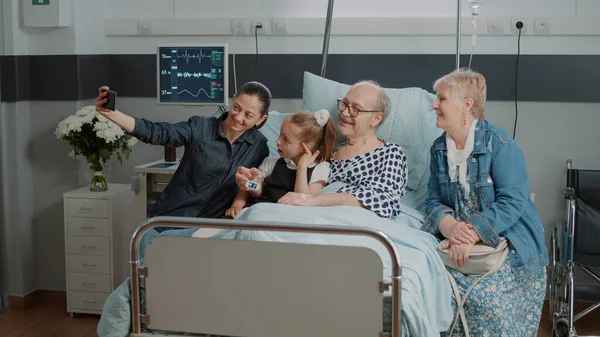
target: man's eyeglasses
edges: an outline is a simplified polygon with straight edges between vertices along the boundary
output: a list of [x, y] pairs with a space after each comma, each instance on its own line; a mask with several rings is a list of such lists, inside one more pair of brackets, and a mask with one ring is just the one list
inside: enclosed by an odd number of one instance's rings
[[380, 111], [372, 110], [361, 110], [356, 107], [351, 105], [343, 99], [341, 98], [337, 100], [338, 102], [338, 109], [340, 113], [344, 111], [347, 107], [350, 117], [354, 118], [358, 116], [359, 113], [365, 112], [369, 112], [374, 113]]

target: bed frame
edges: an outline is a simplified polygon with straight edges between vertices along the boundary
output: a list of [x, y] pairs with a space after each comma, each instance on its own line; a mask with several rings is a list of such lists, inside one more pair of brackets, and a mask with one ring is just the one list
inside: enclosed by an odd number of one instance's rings
[[[338, 226], [271, 223], [213, 219], [159, 217], [150, 219], [136, 230], [131, 241], [131, 284], [133, 327], [131, 336], [151, 336], [141, 332], [142, 322], [151, 330], [206, 334], [214, 336], [298, 337], [313, 336], [347, 336], [351, 337], [378, 336], [401, 336], [401, 272], [400, 255], [395, 245], [385, 233], [368, 228]], [[383, 264], [379, 255], [369, 248], [311, 244], [158, 236], [146, 247], [143, 267], [139, 260], [138, 247], [143, 234], [154, 227], [186, 227], [317, 234], [366, 236], [377, 240], [386, 247], [392, 262], [392, 284], [383, 282]], [[391, 318], [391, 333], [383, 332], [384, 292], [391, 290], [392, 313]], [[145, 288], [146, 312], [141, 312], [140, 284]]]
[[[132, 237], [130, 246], [131, 260], [132, 336], [157, 336], [157, 331], [167, 331], [203, 334], [213, 336], [275, 337], [335, 336], [355, 337], [401, 337], [401, 260], [397, 248], [385, 233], [368, 228], [280, 223], [261, 223], [231, 220], [160, 217], [150, 219], [140, 225]], [[145, 250], [144, 265], [139, 262], [138, 247], [143, 234], [154, 227], [183, 227], [319, 234], [367, 236], [377, 240], [386, 247], [392, 262], [392, 284], [383, 282], [383, 265], [380, 257], [369, 248], [292, 243], [208, 239], [184, 237], [155, 237]], [[333, 11], [334, 0], [328, 0], [320, 75], [325, 78]], [[391, 330], [385, 333], [383, 325], [384, 294], [391, 290]], [[461, 0], [457, 0], [456, 70], [460, 69], [461, 25]], [[146, 312], [141, 311], [140, 288], [144, 285]], [[142, 333], [141, 324], [154, 331], [153, 335]], [[191, 255], [194, 259], [181, 259]]]

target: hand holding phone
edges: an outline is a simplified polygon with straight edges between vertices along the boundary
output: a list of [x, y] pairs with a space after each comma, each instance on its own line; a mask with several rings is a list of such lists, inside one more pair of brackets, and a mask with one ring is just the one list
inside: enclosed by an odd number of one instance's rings
[[113, 111], [116, 109], [116, 100], [117, 94], [115, 91], [111, 90], [107, 90], [107, 101], [103, 106], [103, 108]]

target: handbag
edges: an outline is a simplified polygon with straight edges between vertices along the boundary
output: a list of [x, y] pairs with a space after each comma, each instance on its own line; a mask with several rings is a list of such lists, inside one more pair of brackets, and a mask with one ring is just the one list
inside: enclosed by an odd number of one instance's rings
[[[466, 275], [473, 275], [484, 274], [496, 267], [499, 269], [504, 261], [508, 252], [508, 241], [502, 236], [499, 243], [496, 247], [491, 247], [481, 242], [476, 243], [473, 247], [466, 263], [459, 269], [450, 259], [448, 255], [450, 249], [444, 249], [440, 248], [447, 245], [449, 241], [448, 239], [442, 241], [437, 247], [438, 252], [445, 266], [456, 270]], [[499, 262], [501, 264], [497, 266]]]
[[441, 247], [447, 246], [449, 239], [444, 240], [438, 244], [437, 250], [445, 266], [456, 270], [465, 275], [476, 275], [483, 274], [483, 276], [476, 280], [467, 290], [462, 297], [455, 280], [451, 273], [446, 270], [449, 279], [451, 284], [458, 308], [449, 336], [451, 336], [460, 317], [465, 332], [465, 336], [470, 337], [466, 316], [464, 309], [464, 305], [468, 296], [477, 283], [478, 283], [486, 277], [499, 270], [505, 262], [509, 250], [507, 240], [501, 236], [499, 244], [495, 247], [488, 246], [481, 242], [476, 243], [472, 249], [469, 258], [463, 266], [459, 268], [451, 261], [448, 255], [449, 249], [442, 249]]

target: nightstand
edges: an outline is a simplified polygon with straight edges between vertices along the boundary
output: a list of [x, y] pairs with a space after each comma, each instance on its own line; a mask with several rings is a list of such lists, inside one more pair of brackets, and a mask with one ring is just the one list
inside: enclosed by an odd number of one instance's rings
[[129, 247], [130, 239], [139, 224], [134, 223], [132, 215], [134, 207], [134, 194], [129, 184], [109, 184], [106, 192], [91, 192], [87, 186], [63, 194], [64, 209], [67, 311], [71, 313], [101, 314], [104, 303], [110, 293], [129, 276]]

